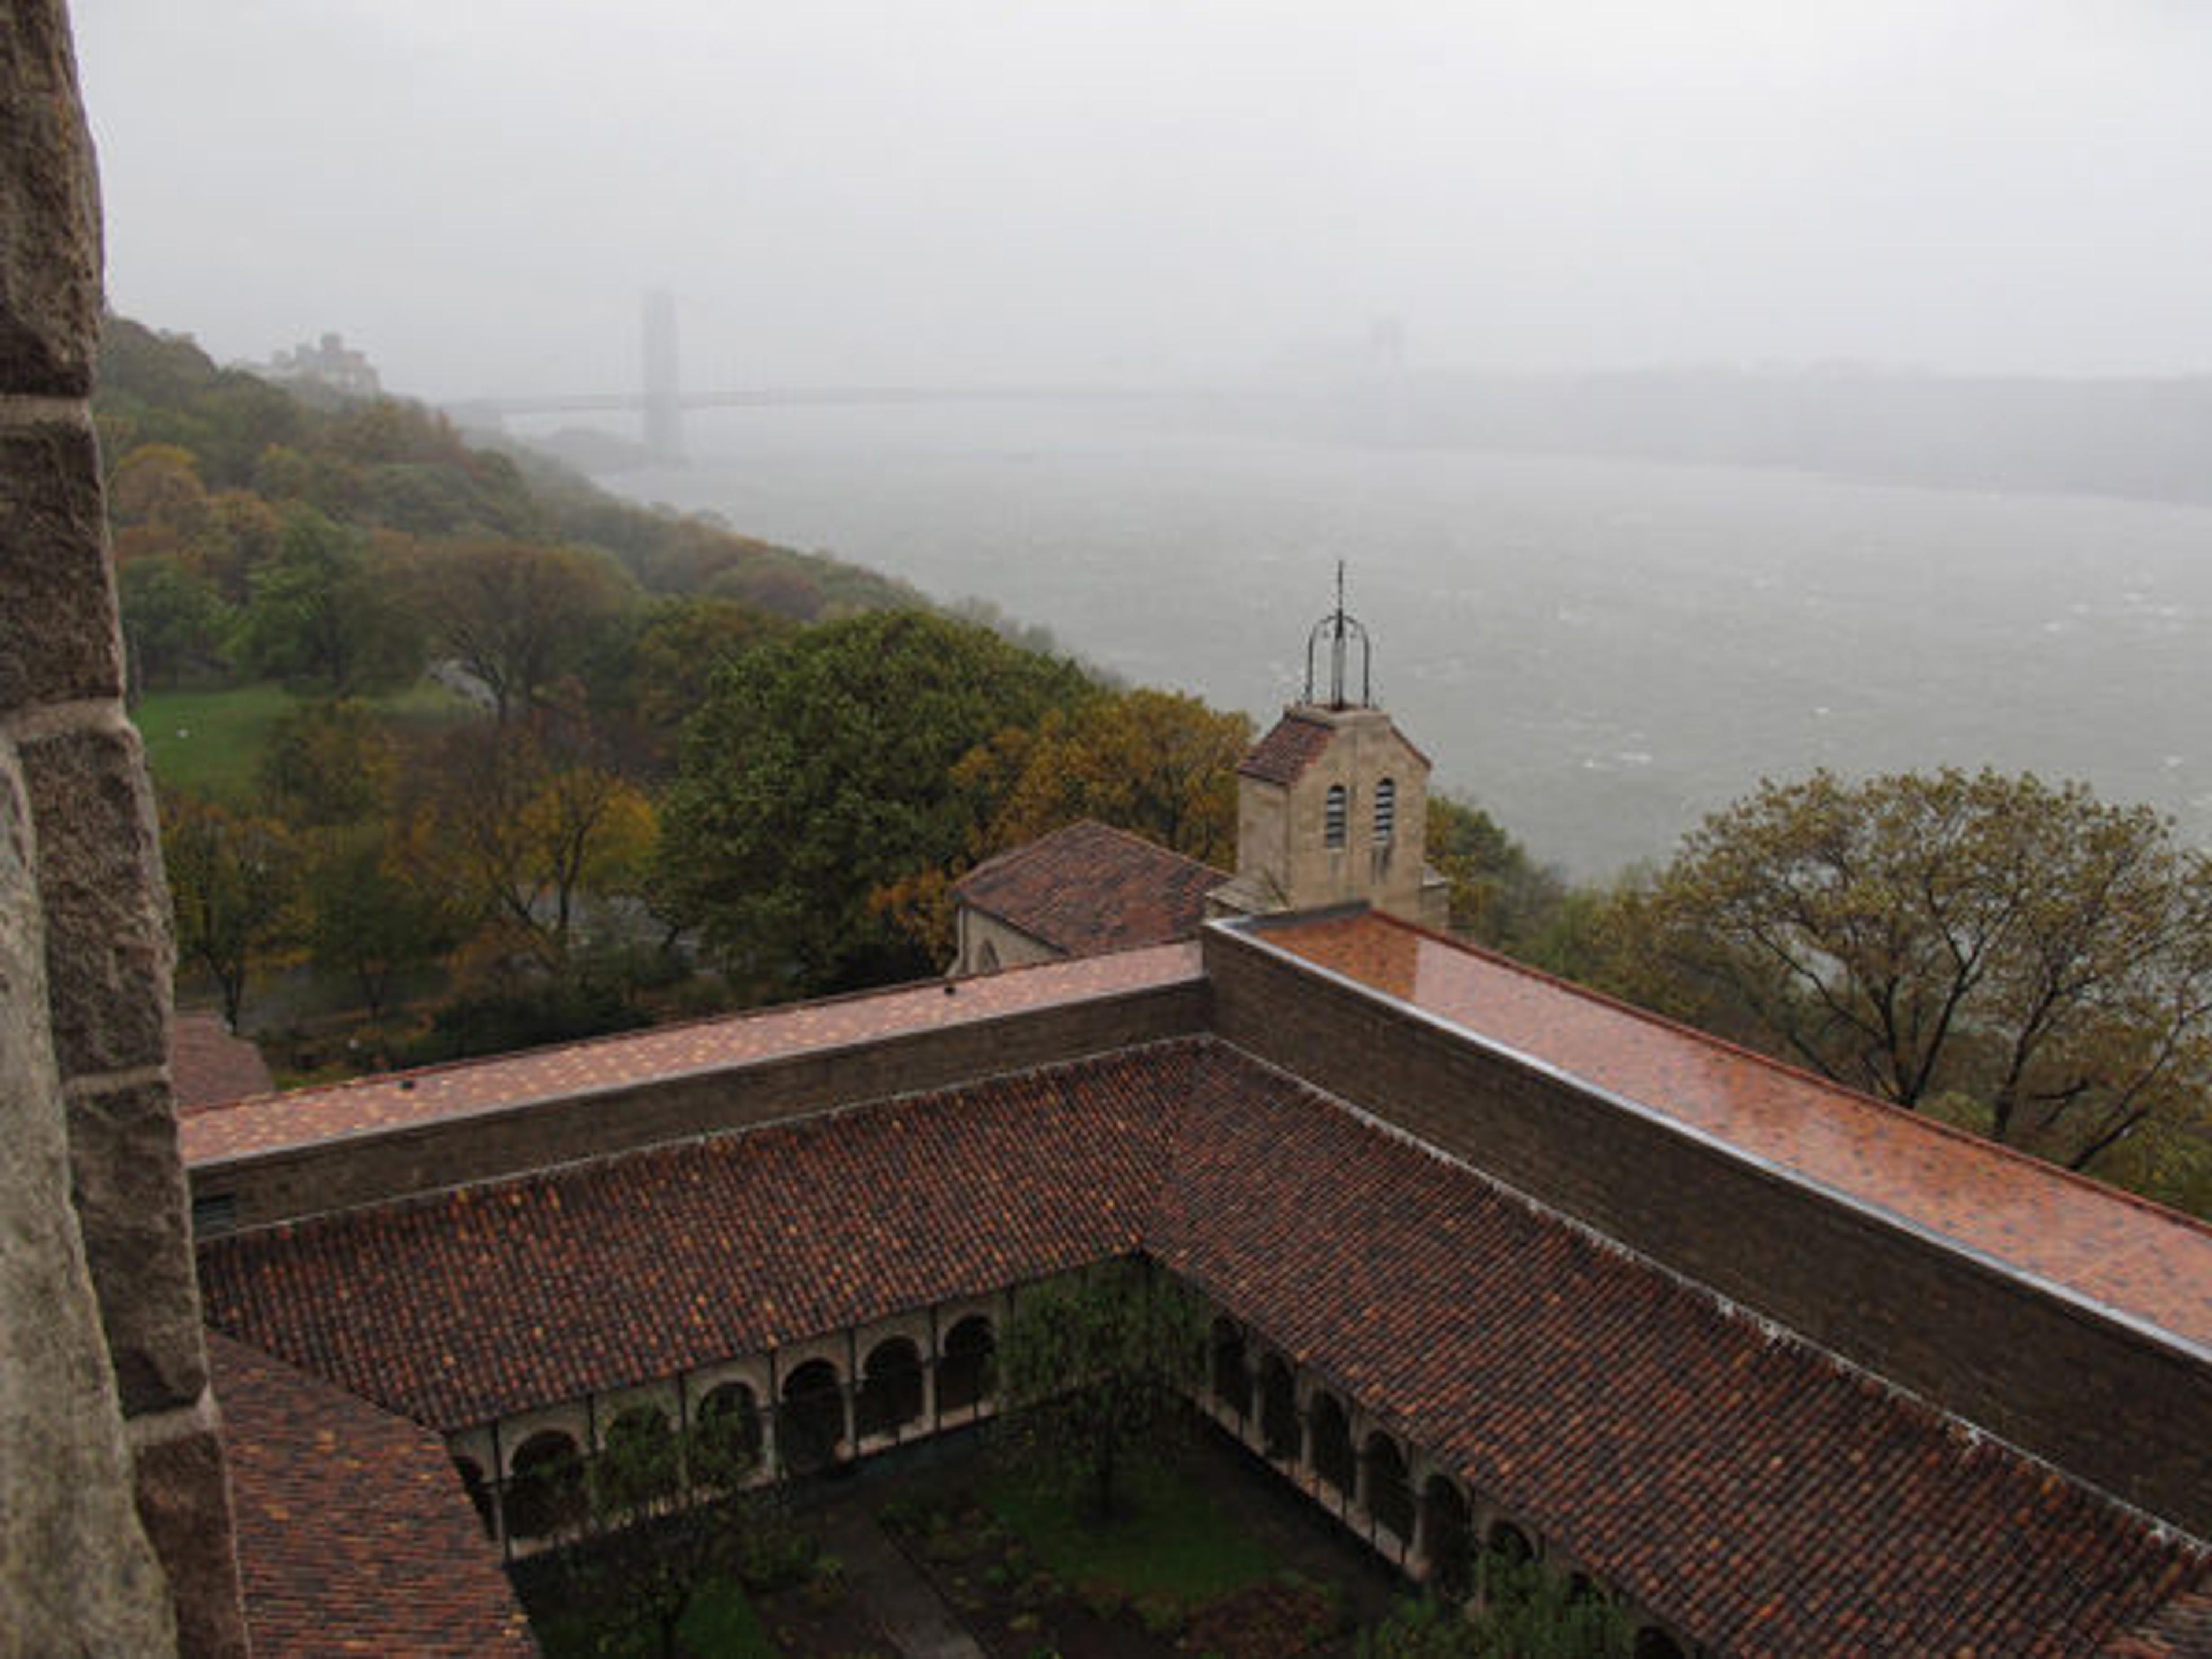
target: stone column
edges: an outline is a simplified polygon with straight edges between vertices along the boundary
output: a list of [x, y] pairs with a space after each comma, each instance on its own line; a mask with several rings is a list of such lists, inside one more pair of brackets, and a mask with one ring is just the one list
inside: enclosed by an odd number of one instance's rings
[[[0, 1205], [0, 1449], [9, 1619], [23, 1651], [246, 1653], [227, 1482], [204, 1349], [167, 1060], [171, 943], [149, 787], [137, 738], [123, 714], [121, 652], [89, 397], [100, 316], [97, 186], [62, 0], [14, 0], [0, 22], [0, 1113], [8, 1154]], [[116, 1457], [144, 1532], [113, 1504], [97, 1465]], [[112, 1618], [135, 1633], [107, 1639]]]

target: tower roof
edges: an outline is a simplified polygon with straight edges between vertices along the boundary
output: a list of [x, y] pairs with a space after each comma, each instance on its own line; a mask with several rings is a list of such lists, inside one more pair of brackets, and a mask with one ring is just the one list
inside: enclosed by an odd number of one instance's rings
[[1334, 728], [1317, 714], [1294, 706], [1247, 753], [1237, 768], [1241, 775], [1285, 787], [1293, 784], [1326, 749]]

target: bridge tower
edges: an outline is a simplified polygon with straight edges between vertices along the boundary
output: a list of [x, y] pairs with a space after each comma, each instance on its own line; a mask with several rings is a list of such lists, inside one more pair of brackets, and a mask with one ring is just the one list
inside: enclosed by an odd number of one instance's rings
[[648, 291], [643, 301], [642, 361], [643, 372], [642, 436], [644, 445], [654, 464], [679, 465], [685, 459], [678, 379], [678, 352], [674, 301], [666, 290]]

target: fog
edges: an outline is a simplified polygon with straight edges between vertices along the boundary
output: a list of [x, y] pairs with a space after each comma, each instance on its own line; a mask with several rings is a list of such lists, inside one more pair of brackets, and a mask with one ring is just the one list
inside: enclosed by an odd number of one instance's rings
[[1337, 361], [1393, 319], [1414, 367], [1493, 370], [1850, 362], [1972, 373], [2168, 374], [2212, 371], [2212, 8], [2188, 0], [1873, 0], [1809, 5], [1738, 0], [1301, 4], [1300, 0], [896, 0], [731, 6], [721, 0], [78, 0], [78, 57], [104, 174], [112, 303], [155, 325], [194, 332], [219, 358], [254, 358], [332, 328], [369, 353], [391, 387], [436, 398], [625, 389], [637, 383], [640, 295], [661, 287], [677, 296], [687, 386], [1032, 383], [1224, 384]]

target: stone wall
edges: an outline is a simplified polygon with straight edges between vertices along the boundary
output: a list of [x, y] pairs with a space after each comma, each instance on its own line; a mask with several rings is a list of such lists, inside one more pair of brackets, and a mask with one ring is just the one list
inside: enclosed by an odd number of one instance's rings
[[171, 952], [149, 780], [121, 703], [122, 664], [89, 395], [100, 323], [100, 242], [95, 176], [61, 0], [19, 0], [0, 25], [0, 1652], [242, 1655], [246, 1648], [217, 1423], [203, 1349], [166, 1057]]
[[956, 910], [957, 954], [951, 973], [958, 978], [1062, 959], [1066, 955], [993, 915], [962, 903]]
[[254, 1227], [521, 1174], [634, 1149], [722, 1133], [900, 1095], [939, 1089], [1198, 1032], [1206, 1022], [1206, 988], [1196, 981], [1152, 989], [762, 1061], [720, 1071], [537, 1100], [377, 1133], [337, 1137], [319, 1144], [198, 1164], [190, 1172], [194, 1204], [204, 1215], [219, 1212], [225, 1229]]
[[1202, 941], [1218, 1035], [1810, 1340], [2124, 1499], [2203, 1537], [2212, 1536], [2212, 1358], [1890, 1220], [1438, 1027], [1415, 1011], [1283, 961], [1249, 940], [1210, 928]]

